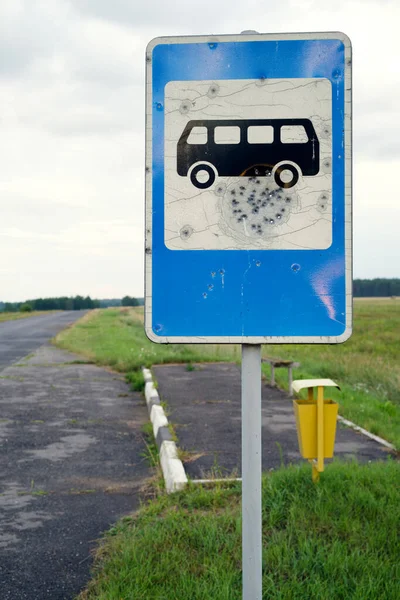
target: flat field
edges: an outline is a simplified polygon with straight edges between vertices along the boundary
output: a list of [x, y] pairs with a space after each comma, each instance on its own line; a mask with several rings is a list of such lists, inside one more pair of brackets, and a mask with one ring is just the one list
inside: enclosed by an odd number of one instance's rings
[[[331, 396], [339, 402], [341, 415], [389, 441], [400, 450], [400, 299], [355, 299], [354, 332], [349, 341], [339, 345], [263, 345], [263, 356], [290, 359], [300, 362], [302, 366], [294, 372], [294, 378], [332, 378], [340, 385], [341, 391], [333, 391]], [[59, 346], [82, 354], [101, 365], [107, 365], [119, 371], [127, 373], [152, 364], [184, 362], [188, 364], [205, 361], [240, 361], [240, 345], [163, 345], [150, 342], [143, 332], [143, 307], [137, 308], [108, 309], [92, 311], [76, 324], [58, 335], [55, 341]], [[287, 387], [287, 370], [277, 370], [277, 382], [283, 388]], [[269, 375], [269, 365], [262, 365], [265, 376]]]

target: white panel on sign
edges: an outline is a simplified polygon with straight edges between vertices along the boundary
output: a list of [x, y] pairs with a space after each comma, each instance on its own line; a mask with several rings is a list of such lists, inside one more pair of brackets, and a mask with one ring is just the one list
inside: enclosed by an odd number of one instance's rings
[[165, 245], [172, 250], [207, 250], [252, 249], [304, 250], [329, 248], [332, 242], [332, 93], [330, 80], [323, 78], [198, 81], [171, 81], [165, 87]]

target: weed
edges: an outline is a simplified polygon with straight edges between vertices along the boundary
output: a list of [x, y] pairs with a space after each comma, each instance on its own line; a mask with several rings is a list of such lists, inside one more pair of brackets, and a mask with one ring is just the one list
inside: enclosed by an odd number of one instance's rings
[[131, 386], [134, 391], [143, 392], [145, 387], [145, 382], [143, 374], [141, 369], [130, 372], [126, 376], [127, 382], [131, 384]]

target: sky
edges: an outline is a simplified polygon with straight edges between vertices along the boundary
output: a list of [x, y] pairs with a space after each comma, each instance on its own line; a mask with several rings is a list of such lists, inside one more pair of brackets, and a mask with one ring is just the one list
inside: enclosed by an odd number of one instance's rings
[[0, 0], [0, 301], [19, 301], [36, 297], [80, 294], [100, 298], [143, 295], [144, 207], [144, 70], [146, 45], [153, 37], [178, 35], [231, 34], [254, 29], [262, 33], [322, 31], [344, 31], [351, 39], [353, 47], [354, 188], [354, 278], [399, 277], [399, 241], [400, 195], [396, 177], [400, 172], [400, 3], [396, 0], [280, 0], [247, 0], [246, 4], [224, 0], [202, 0], [202, 4], [180, 0]]

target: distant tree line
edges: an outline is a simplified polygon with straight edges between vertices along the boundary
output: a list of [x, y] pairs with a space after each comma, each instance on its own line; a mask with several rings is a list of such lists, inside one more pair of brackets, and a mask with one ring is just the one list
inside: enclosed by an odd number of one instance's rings
[[353, 295], [356, 297], [383, 297], [400, 296], [400, 278], [376, 278], [374, 279], [355, 279], [353, 283]]
[[128, 296], [126, 296], [121, 299], [99, 299], [101, 309], [102, 308], [110, 307], [129, 306], [142, 306], [144, 303], [144, 298], [139, 298]]
[[137, 298], [126, 296], [121, 299], [105, 299], [103, 300], [93, 299], [89, 296], [84, 297], [79, 295], [74, 297], [39, 298], [13, 303], [0, 301], [0, 312], [21, 312], [59, 310], [76, 310], [100, 308], [119, 306], [138, 306], [143, 304], [143, 298]]
[[28, 312], [29, 310], [36, 311], [61, 310], [74, 310], [91, 309], [100, 307], [100, 304], [98, 300], [92, 300], [90, 296], [83, 297], [78, 295], [74, 297], [65, 297], [43, 298], [29, 299], [23, 302], [17, 302], [13, 303], [7, 302], [3, 303], [3, 312], [13, 312], [24, 311]]

